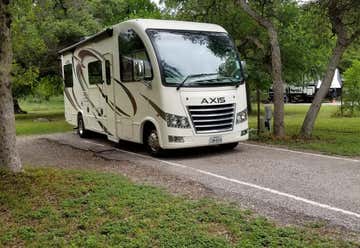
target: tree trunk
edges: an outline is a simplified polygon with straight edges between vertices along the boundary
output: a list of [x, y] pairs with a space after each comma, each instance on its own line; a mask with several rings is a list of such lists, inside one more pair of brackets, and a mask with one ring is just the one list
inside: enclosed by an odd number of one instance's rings
[[337, 43], [334, 49], [328, 65], [327, 70], [321, 84], [320, 88], [316, 94], [308, 111], [306, 115], [300, 132], [300, 136], [304, 138], [310, 138], [315, 124], [316, 119], [321, 107], [322, 101], [326, 96], [331, 86], [332, 81], [335, 73], [335, 71], [339, 64], [342, 56], [346, 49], [347, 45], [343, 42], [338, 39]]
[[274, 133], [275, 137], [283, 138], [285, 136], [284, 113], [284, 90], [282, 76], [282, 67], [280, 47], [278, 40], [278, 36], [276, 30], [272, 27], [268, 27], [268, 33], [270, 40], [271, 46], [272, 68], [273, 91], [274, 115]]
[[247, 102], [247, 106], [248, 114], [251, 114], [252, 112], [251, 97], [251, 91], [249, 83], [247, 81], [246, 86], [246, 90]]
[[274, 94], [273, 98], [274, 106], [274, 136], [278, 138], [282, 138], [285, 136], [284, 113], [284, 91], [282, 75], [282, 67], [280, 47], [278, 39], [278, 35], [276, 30], [272, 22], [266, 18], [260, 15], [252, 9], [251, 9], [246, 0], [237, 0], [238, 3], [247, 14], [253, 18], [256, 22], [267, 30], [270, 42], [271, 47], [272, 65], [272, 72], [273, 90]]
[[14, 113], [17, 114], [27, 114], [27, 112], [21, 109], [21, 108], [17, 99], [15, 98], [13, 99]]
[[12, 61], [12, 55], [10, 33], [10, 26], [11, 22], [10, 15], [8, 11], [9, 0], [0, 0], [0, 168], [3, 167], [15, 172], [21, 171], [22, 168], [20, 159], [16, 149], [16, 135], [13, 102], [11, 91], [10, 73]]
[[258, 84], [256, 88], [257, 108], [257, 134], [259, 137], [261, 130], [261, 122], [260, 124], [261, 119], [260, 106], [261, 102], [259, 101], [261, 101], [260, 96], [260, 90]]

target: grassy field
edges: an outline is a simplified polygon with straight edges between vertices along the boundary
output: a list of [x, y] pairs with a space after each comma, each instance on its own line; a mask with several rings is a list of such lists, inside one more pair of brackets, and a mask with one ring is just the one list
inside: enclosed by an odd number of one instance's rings
[[[333, 154], [349, 156], [360, 156], [360, 118], [345, 118], [336, 117], [335, 113], [338, 111], [339, 106], [323, 106], [317, 120], [312, 139], [306, 140], [298, 139], [297, 137], [307, 110], [309, 106], [299, 105], [286, 105], [285, 110], [286, 114], [285, 119], [286, 130], [288, 137], [287, 139], [281, 141], [272, 139], [270, 136], [266, 136], [257, 137], [253, 134], [251, 139], [271, 144], [283, 145], [289, 147], [299, 149], [306, 149], [318, 151], [329, 154]], [[257, 128], [256, 115], [251, 115], [249, 121], [251, 128]]]
[[43, 168], [39, 169], [27, 168], [24, 173], [16, 174], [0, 171], [0, 211], [1, 217], [0, 234], [0, 246], [53, 247], [107, 247], [111, 246], [126, 247], [280, 247], [358, 247], [356, 243], [332, 239], [320, 233], [318, 225], [312, 225], [306, 228], [284, 227], [278, 227], [261, 217], [255, 217], [248, 211], [240, 210], [234, 205], [217, 203], [210, 199], [192, 200], [173, 196], [157, 188], [133, 184], [126, 179], [118, 175], [87, 171], [74, 171]]
[[58, 97], [54, 97], [48, 102], [35, 103], [30, 101], [25, 100], [20, 102], [21, 108], [29, 113], [16, 115], [16, 129], [17, 135], [26, 135], [41, 134], [61, 132], [68, 131], [72, 130], [73, 127], [66, 123], [64, 119], [64, 108], [63, 97], [62, 96]]
[[[253, 140], [270, 144], [283, 145], [291, 148], [300, 149], [307, 149], [321, 152], [329, 154], [333, 154], [349, 156], [360, 156], [360, 117], [354, 118], [345, 118], [336, 117], [335, 113], [338, 111], [338, 106], [323, 106], [319, 115], [314, 131], [312, 140], [303, 140], [297, 138], [301, 125], [308, 107], [303, 105], [286, 105], [285, 108], [286, 113], [285, 120], [288, 138], [284, 140], [273, 140], [270, 135], [264, 135], [258, 137], [252, 133], [251, 138]], [[73, 127], [66, 123], [64, 119], [63, 100], [62, 96], [53, 98], [49, 102], [35, 103], [28, 101], [23, 101], [20, 103], [23, 109], [29, 112], [26, 114], [16, 115], [16, 121], [17, 135], [23, 135], [40, 134], [70, 131]], [[250, 128], [254, 129], [257, 127], [255, 113], [249, 119]], [[41, 122], [38, 118], [44, 118], [50, 120], [47, 122]]]

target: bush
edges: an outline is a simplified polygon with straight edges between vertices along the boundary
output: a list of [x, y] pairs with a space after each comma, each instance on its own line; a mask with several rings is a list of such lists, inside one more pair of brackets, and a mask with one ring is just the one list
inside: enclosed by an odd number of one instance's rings
[[53, 96], [60, 95], [62, 92], [62, 79], [58, 76], [47, 76], [42, 78], [41, 78], [39, 82], [34, 89], [34, 96], [36, 96], [40, 101], [44, 100], [48, 101], [52, 95]]
[[360, 61], [358, 60], [353, 61], [353, 62], [351, 67], [345, 71], [344, 75], [343, 96], [344, 106], [343, 104], [343, 109], [346, 115], [353, 116], [357, 114], [355, 113], [360, 111]]
[[31, 94], [32, 91], [35, 86], [38, 82], [39, 72], [39, 68], [35, 67], [30, 67], [26, 69], [24, 68], [20, 65], [16, 63], [13, 63], [12, 74], [12, 89], [13, 95], [15, 99], [25, 97]]

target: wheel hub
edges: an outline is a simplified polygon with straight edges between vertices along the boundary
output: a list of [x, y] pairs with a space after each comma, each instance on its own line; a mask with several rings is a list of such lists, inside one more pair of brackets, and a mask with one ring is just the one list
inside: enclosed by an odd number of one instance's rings
[[148, 138], [148, 145], [150, 149], [154, 152], [157, 152], [160, 148], [158, 136], [156, 132], [157, 131], [152, 131], [154, 132], [151, 132]]

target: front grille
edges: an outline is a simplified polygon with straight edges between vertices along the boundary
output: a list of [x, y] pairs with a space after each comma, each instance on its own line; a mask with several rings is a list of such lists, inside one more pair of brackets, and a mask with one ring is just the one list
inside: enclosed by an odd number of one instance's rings
[[231, 131], [233, 127], [235, 112], [235, 104], [222, 104], [220, 105], [194, 106], [188, 106], [188, 110], [194, 127], [196, 132], [200, 134], [205, 133], [211, 133]]

